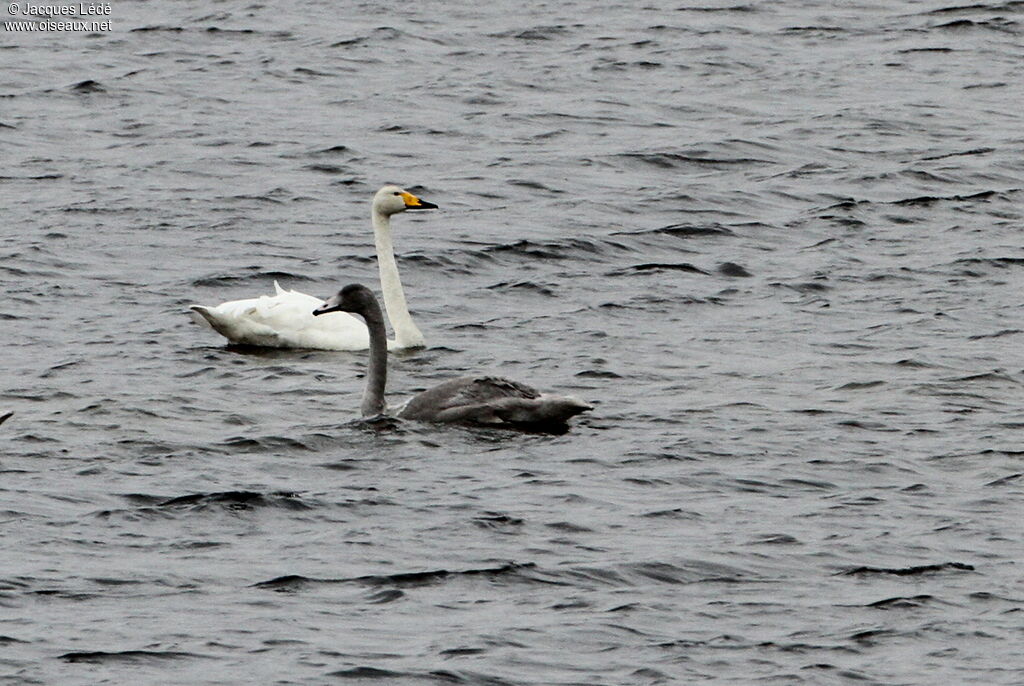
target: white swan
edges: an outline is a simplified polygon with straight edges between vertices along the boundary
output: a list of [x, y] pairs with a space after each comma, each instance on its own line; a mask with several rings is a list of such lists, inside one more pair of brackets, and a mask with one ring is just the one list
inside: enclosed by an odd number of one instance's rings
[[[528, 386], [502, 377], [474, 376], [453, 379], [417, 394], [389, 412], [400, 418], [443, 423], [460, 423], [542, 431], [563, 432], [570, 417], [593, 408], [590, 404], [571, 396], [543, 394]], [[358, 314], [365, 320], [369, 333], [369, 359], [361, 411], [363, 417], [374, 417], [388, 412], [385, 400], [387, 369], [386, 333], [382, 313], [373, 292], [361, 284], [350, 284], [311, 313], [315, 316], [340, 311]]]
[[[210, 326], [234, 344], [282, 348], [297, 348], [335, 350], [361, 350], [370, 346], [366, 324], [348, 314], [339, 313], [330, 317], [313, 317], [312, 310], [322, 304], [322, 299], [292, 290], [283, 290], [275, 280], [275, 295], [226, 302], [214, 307], [199, 305], [189, 306], [195, 320]], [[371, 214], [381, 285], [388, 317], [395, 333], [395, 340], [387, 342], [390, 348], [409, 348], [424, 346], [424, 338], [410, 316], [399, 276], [391, 239], [390, 216], [407, 210], [436, 209], [437, 205], [422, 200], [399, 187], [388, 184], [374, 195]]]

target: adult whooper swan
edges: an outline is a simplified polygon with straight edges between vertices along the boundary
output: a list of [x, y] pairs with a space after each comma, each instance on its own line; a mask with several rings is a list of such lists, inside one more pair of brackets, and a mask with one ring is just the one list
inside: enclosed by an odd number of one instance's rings
[[[435, 422], [472, 424], [542, 431], [564, 431], [568, 420], [579, 413], [593, 409], [591, 405], [574, 397], [541, 393], [526, 385], [501, 377], [473, 376], [454, 379], [417, 394], [389, 412], [394, 416], [406, 419]], [[382, 312], [373, 293], [362, 284], [350, 284], [311, 313], [316, 316], [340, 311], [361, 315], [369, 331], [369, 360], [361, 411], [364, 417], [376, 416], [388, 412], [385, 400], [387, 369], [387, 342]]]
[[[324, 300], [293, 290], [285, 290], [275, 281], [275, 295], [226, 302], [214, 307], [195, 305], [189, 307], [197, 321], [206, 323], [234, 344], [281, 348], [296, 348], [334, 350], [359, 350], [368, 348], [369, 338], [366, 324], [345, 312], [327, 317], [314, 317], [312, 313]], [[424, 346], [424, 338], [409, 313], [393, 250], [390, 221], [392, 215], [409, 210], [437, 209], [436, 205], [421, 199], [397, 186], [389, 185], [380, 189], [373, 198], [371, 215], [382, 291], [386, 310], [396, 338], [387, 344], [393, 348], [409, 348]]]

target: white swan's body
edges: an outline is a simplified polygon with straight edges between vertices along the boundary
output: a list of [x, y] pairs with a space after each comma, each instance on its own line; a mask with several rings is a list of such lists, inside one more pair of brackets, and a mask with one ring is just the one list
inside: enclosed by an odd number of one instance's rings
[[570, 417], [592, 409], [590, 404], [571, 396], [544, 394], [529, 386], [502, 377], [480, 376], [462, 377], [445, 382], [415, 395], [397, 407], [388, 409], [385, 399], [387, 372], [386, 335], [382, 313], [372, 292], [360, 284], [351, 284], [313, 311], [314, 316], [337, 312], [352, 312], [364, 318], [369, 332], [369, 360], [361, 411], [364, 418], [389, 413], [400, 418], [441, 423], [458, 423], [543, 431], [563, 432]]
[[[340, 312], [329, 317], [314, 317], [312, 313], [324, 300], [293, 290], [285, 290], [275, 282], [275, 294], [223, 303], [215, 307], [196, 305], [190, 307], [196, 321], [207, 324], [234, 344], [281, 348], [299, 348], [333, 350], [361, 350], [369, 347], [369, 337], [365, 323], [348, 314]], [[386, 309], [396, 338], [388, 343], [388, 348], [409, 348], [424, 346], [424, 337], [410, 316], [399, 276], [391, 239], [390, 216], [408, 209], [431, 209], [437, 206], [420, 199], [396, 186], [385, 186], [375, 194], [371, 213], [379, 271]]]
[[[285, 290], [275, 281], [275, 295], [264, 295], [253, 298], [226, 302], [214, 307], [196, 305], [190, 306], [193, 312], [216, 331], [235, 344], [280, 348], [295, 348], [333, 350], [359, 350], [368, 348], [369, 338], [365, 324], [344, 312], [335, 317], [313, 317], [311, 311], [322, 303], [321, 299], [293, 290]], [[411, 347], [389, 341], [389, 347]]]

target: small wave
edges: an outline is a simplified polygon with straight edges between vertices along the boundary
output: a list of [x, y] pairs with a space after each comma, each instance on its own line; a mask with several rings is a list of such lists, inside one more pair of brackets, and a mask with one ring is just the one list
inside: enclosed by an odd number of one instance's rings
[[327, 47], [336, 48], [342, 48], [355, 47], [363, 44], [369, 40], [369, 36], [356, 36], [356, 37], [345, 39], [332, 43]]
[[838, 26], [812, 26], [800, 26], [788, 27], [781, 29], [780, 33], [787, 33], [800, 34], [811, 33], [832, 34], [849, 33], [849, 28]]
[[489, 290], [503, 290], [501, 291], [513, 290], [519, 292], [529, 292], [553, 298], [556, 294], [552, 287], [547, 286], [531, 281], [519, 281], [515, 282], [502, 282], [485, 287]]
[[693, 561], [683, 565], [657, 561], [646, 561], [598, 567], [582, 567], [560, 568], [555, 572], [547, 572], [543, 573], [551, 582], [562, 583], [577, 586], [597, 583], [604, 586], [623, 587], [646, 585], [652, 581], [672, 585], [710, 582], [715, 583], [733, 583], [755, 579], [750, 573], [735, 567], [701, 561]]
[[538, 41], [553, 40], [565, 36], [568, 32], [567, 28], [563, 25], [552, 25], [548, 26], [538, 26], [523, 30], [517, 29], [509, 30], [504, 32], [488, 34], [489, 37], [496, 38], [513, 38], [518, 40], [531, 41]]
[[71, 91], [82, 94], [99, 93], [106, 92], [106, 88], [104, 88], [102, 84], [94, 80], [87, 79], [70, 86]]
[[747, 4], [722, 7], [703, 6], [689, 7], [679, 7], [675, 11], [684, 12], [717, 13], [753, 13], [763, 11], [757, 5]]
[[223, 29], [216, 26], [212, 26], [205, 29], [205, 33], [220, 33], [231, 34], [248, 35], [258, 33], [253, 29]]
[[330, 164], [312, 164], [302, 167], [306, 170], [330, 175], [345, 174], [350, 173], [351, 170], [342, 166]]
[[927, 15], [958, 14], [975, 14], [979, 11], [996, 12], [1018, 12], [1024, 7], [1024, 3], [1019, 0], [1011, 0], [1001, 4], [983, 4], [961, 5], [948, 7], [944, 7], [926, 11], [921, 14]]
[[167, 499], [156, 503], [155, 508], [187, 508], [194, 511], [201, 511], [213, 507], [231, 510], [248, 510], [266, 507], [273, 507], [291, 510], [306, 510], [315, 507], [316, 503], [303, 500], [297, 493], [285, 492], [264, 493], [249, 491], [227, 491], [219, 492], [188, 494]]
[[499, 530], [515, 529], [524, 523], [523, 519], [511, 516], [503, 513], [490, 512], [486, 512], [472, 519], [473, 524], [481, 528], [495, 530]]
[[808, 282], [792, 283], [773, 282], [769, 284], [771, 287], [780, 288], [787, 288], [802, 293], [817, 293], [830, 290], [832, 287], [819, 281], [812, 281]]
[[990, 338], [996, 338], [1015, 335], [1023, 332], [1019, 329], [1005, 329], [993, 333], [972, 335], [967, 337], [967, 340], [978, 340]]
[[518, 579], [528, 579], [522, 571], [536, 567], [533, 563], [508, 563], [497, 567], [453, 571], [444, 569], [383, 575], [369, 575], [352, 578], [347, 581], [374, 586], [414, 586], [429, 585], [438, 581], [452, 578], [475, 577], [485, 577], [489, 579], [505, 578]]
[[585, 378], [614, 379], [623, 378], [621, 374], [606, 370], [585, 370], [575, 374], [576, 377]]
[[[25, 180], [55, 180], [64, 178], [63, 174], [52, 173], [54, 174], [45, 174], [30, 176], [0, 176], [0, 181], [12, 181], [16, 180], [20, 181]], [[0, 124], [0, 128], [4, 127]]]
[[778, 534], [763, 534], [752, 541], [747, 545], [797, 545], [802, 543], [796, 538], [787, 534], [780, 533]]
[[511, 185], [530, 189], [543, 191], [552, 194], [563, 194], [564, 191], [548, 186], [536, 181], [521, 179], [510, 179], [506, 182]]
[[383, 604], [397, 601], [405, 597], [406, 593], [398, 589], [382, 589], [382, 590], [372, 593], [367, 597], [367, 602], [373, 604]]
[[838, 486], [831, 482], [807, 479], [793, 478], [789, 478], [780, 480], [779, 484], [789, 487], [795, 487], [807, 489], [822, 490], [835, 490]]
[[215, 659], [211, 656], [191, 652], [177, 651], [126, 650], [113, 652], [99, 651], [85, 651], [71, 652], [60, 655], [59, 658], [67, 662], [75, 663], [108, 664], [112, 663], [117, 664], [151, 664], [164, 662], [170, 660]]
[[728, 158], [704, 156], [704, 153], [687, 154], [670, 152], [637, 152], [633, 153], [621, 153], [617, 156], [629, 162], [633, 162], [662, 169], [678, 169], [688, 167], [732, 169], [738, 166], [747, 166], [772, 164], [772, 161], [763, 159], [747, 157]]
[[871, 380], [873, 381], [857, 382], [850, 382], [836, 387], [836, 390], [860, 390], [876, 388], [885, 385], [887, 382], [883, 380]]
[[494, 245], [483, 249], [480, 254], [491, 256], [508, 256], [528, 258], [532, 261], [538, 259], [555, 260], [578, 259], [585, 255], [603, 255], [613, 251], [627, 251], [631, 249], [620, 243], [606, 239], [568, 238], [569, 239], [541, 241], [521, 239], [511, 243]]
[[631, 69], [635, 69], [650, 70], [664, 68], [664, 63], [646, 60], [626, 61], [602, 59], [599, 63], [591, 67], [591, 70], [595, 72], [618, 71], [627, 71]]
[[195, 287], [216, 287], [239, 284], [258, 283], [265, 289], [265, 294], [273, 294], [272, 280], [291, 282], [300, 281], [306, 282], [313, 281], [308, 276], [282, 271], [264, 271], [260, 268], [253, 266], [245, 269], [253, 273], [240, 275], [232, 274], [216, 275], [198, 278], [190, 283]]
[[1018, 22], [1016, 22], [997, 17], [987, 20], [958, 19], [945, 23], [936, 25], [931, 28], [942, 30], [951, 31], [965, 31], [975, 29], [991, 30], [995, 31], [1017, 33]]
[[1008, 86], [1008, 82], [999, 81], [994, 82], [985, 82], [970, 84], [963, 86], [963, 90], [986, 89], [1003, 88]]
[[458, 648], [446, 649], [439, 651], [438, 655], [449, 657], [455, 657], [467, 655], [478, 655], [487, 652], [482, 648], [478, 648], [460, 647]]
[[276, 194], [273, 190], [267, 193], [253, 194], [241, 194], [229, 196], [225, 198], [230, 201], [243, 201], [252, 200], [260, 202], [281, 205], [285, 204], [285, 200], [273, 196]]
[[465, 275], [475, 273], [472, 267], [473, 256], [468, 253], [457, 253], [441, 255], [435, 254], [410, 253], [402, 256], [402, 264], [415, 264], [431, 270], [436, 270], [451, 274]]
[[535, 568], [533, 563], [508, 563], [498, 567], [461, 570], [455, 571], [444, 569], [399, 573], [384, 575], [366, 575], [357, 577], [330, 579], [308, 577], [301, 575], [287, 575], [252, 584], [253, 587], [287, 592], [300, 590], [310, 585], [319, 584], [355, 584], [373, 587], [413, 587], [431, 585], [443, 581], [463, 578], [484, 577], [490, 579], [535, 580], [524, 574], [524, 570]]
[[664, 234], [680, 238], [687, 238], [713, 236], [733, 236], [736, 234], [731, 230], [720, 225], [698, 226], [686, 224], [674, 224], [654, 229], [635, 232], [620, 232], [613, 235], [625, 235]]
[[[751, 640], [738, 636], [726, 634], [722, 634], [706, 640], [684, 639], [676, 639], [655, 644], [660, 647], [687, 648], [742, 649], [756, 648], [759, 652], [769, 648], [783, 652], [804, 653], [826, 651], [832, 651], [849, 654], [850, 650], [847, 646], [814, 644], [802, 642], [782, 643], [773, 641]], [[843, 674], [848, 678], [852, 678], [858, 681], [869, 681], [866, 678], [848, 670]], [[823, 665], [810, 665], [819, 668]], [[825, 668], [832, 668], [829, 664]]]
[[752, 277], [754, 275], [751, 272], [741, 265], [731, 262], [724, 262], [718, 266], [717, 270], [720, 274], [731, 277], [744, 278]]
[[621, 276], [641, 272], [641, 273], [654, 272], [679, 271], [699, 274], [704, 275], [710, 275], [708, 272], [690, 263], [643, 263], [608, 272], [608, 276]]
[[315, 584], [338, 583], [343, 580], [323, 579], [308, 577], [301, 575], [292, 574], [278, 577], [265, 581], [252, 584], [253, 587], [266, 589], [283, 592], [292, 592], [300, 590], [310, 585]]
[[[880, 422], [876, 422], [864, 420], [844, 420], [837, 422], [838, 426], [867, 431], [890, 432], [899, 432], [901, 429]], [[876, 500], [872, 499], [865, 499], [859, 502], [862, 504], [870, 503], [871, 504], [877, 504]]]
[[965, 151], [955, 152], [919, 158], [923, 161], [933, 161], [952, 157], [982, 155], [990, 153], [995, 151], [995, 148], [985, 147]]
[[911, 368], [919, 368], [923, 369], [928, 368], [934, 368], [936, 365], [922, 361], [910, 358], [906, 358], [893, 363], [896, 366]]
[[948, 571], [975, 571], [974, 566], [965, 563], [955, 562], [942, 563], [899, 568], [884, 568], [865, 566], [856, 567], [839, 573], [841, 575], [851, 576], [874, 575], [917, 576]]
[[569, 533], [592, 533], [594, 530], [588, 527], [570, 522], [564, 521], [545, 523], [546, 527], [557, 531]]
[[1001, 195], [999, 192], [990, 190], [966, 195], [940, 196], [921, 196], [893, 201], [891, 204], [903, 206], [929, 206], [936, 203], [943, 202], [960, 202], [978, 200], [988, 200]]
[[1024, 473], [1015, 473], [986, 483], [985, 486], [990, 487], [999, 487], [1011, 484], [1015, 485], [1024, 477]]
[[892, 609], [916, 609], [932, 604], [937, 600], [934, 596], [926, 594], [904, 597], [900, 596], [884, 599], [867, 604], [866, 607], [889, 610]]
[[[426, 683], [435, 683], [439, 685], [463, 684], [477, 686], [516, 686], [519, 682], [509, 681], [503, 678], [483, 673], [465, 670], [400, 671], [362, 665], [327, 673], [328, 676], [340, 679], [351, 679], [359, 682], [370, 681], [379, 681], [391, 686], [421, 686]], [[440, 651], [440, 655], [472, 655], [484, 651], [476, 649], [455, 650]]]
[[179, 33], [185, 31], [184, 27], [157, 25], [152, 25], [150, 26], [146, 26], [133, 28], [128, 32], [168, 32]]
[[335, 76], [330, 72], [326, 72], [317, 70], [312, 68], [304, 67], [297, 67], [293, 69], [293, 73], [310, 76]]
[[994, 381], [1019, 385], [1019, 381], [1013, 377], [997, 371], [987, 372], [943, 379], [943, 381], [959, 384], [967, 382], [987, 382]]
[[84, 601], [96, 599], [101, 594], [95, 593], [78, 591], [74, 591], [63, 589], [40, 589], [28, 592], [32, 595], [51, 597], [74, 601]]
[[898, 50], [897, 53], [900, 54], [927, 53], [951, 53], [957, 51], [947, 47], [925, 47], [923, 48], [913, 48]]
[[859, 644], [866, 646], [873, 646], [879, 644], [884, 638], [893, 641], [901, 636], [905, 637], [910, 635], [914, 632], [903, 632], [891, 629], [872, 629], [856, 632], [849, 635], [849, 639]]
[[963, 275], [980, 277], [983, 273], [974, 269], [979, 266], [986, 267], [993, 267], [999, 269], [1005, 269], [1008, 267], [1015, 267], [1024, 266], [1024, 258], [1010, 257], [999, 257], [995, 258], [963, 258], [952, 262], [950, 266], [968, 268], [957, 273]]
[[413, 126], [398, 124], [392, 124], [390, 125], [382, 125], [376, 130], [385, 133], [389, 133], [401, 135], [410, 135], [414, 134], [434, 137], [446, 135], [451, 136], [459, 136], [460, 134], [456, 131], [417, 126]]
[[327, 676], [350, 679], [367, 680], [385, 680], [389, 683], [399, 683], [406, 678], [419, 676], [413, 673], [393, 671], [374, 667], [363, 666], [359, 666], [348, 669], [340, 670], [328, 673]]
[[25, 581], [13, 578], [0, 578], [0, 591], [27, 591], [29, 588], [29, 584]]
[[654, 518], [659, 519], [663, 518], [689, 520], [698, 520], [704, 517], [700, 513], [686, 510], [682, 508], [671, 508], [673, 509], [658, 510], [645, 513], [639, 516], [647, 518]]
[[248, 453], [280, 450], [293, 451], [306, 451], [315, 449], [311, 446], [300, 440], [283, 436], [264, 436], [260, 437], [242, 436], [236, 436], [223, 441], [220, 445], [230, 452]]
[[350, 148], [344, 145], [339, 144], [330, 147], [316, 150], [307, 154], [310, 156], [334, 156], [353, 153], [354, 151]]

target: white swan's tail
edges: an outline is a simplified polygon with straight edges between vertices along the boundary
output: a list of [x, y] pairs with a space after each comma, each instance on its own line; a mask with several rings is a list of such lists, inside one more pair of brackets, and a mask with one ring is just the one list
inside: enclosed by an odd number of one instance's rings
[[189, 316], [194, 322], [202, 326], [216, 330], [214, 323], [215, 319], [208, 307], [199, 305], [191, 305], [189, 308]]
[[223, 307], [213, 308], [200, 305], [191, 305], [189, 313], [192, 319], [204, 326], [208, 326], [234, 344], [270, 347], [290, 347], [273, 328], [251, 316], [255, 314], [255, 308], [250, 306], [242, 315], [251, 315], [248, 319], [244, 316], [238, 316], [237, 312], [225, 312], [221, 311]]
[[233, 313], [220, 312], [218, 308], [212, 308], [200, 305], [191, 305], [189, 313], [192, 319], [201, 325], [209, 327], [234, 343], [277, 347], [277, 341], [278, 337], [272, 329], [257, 322], [249, 322]]

